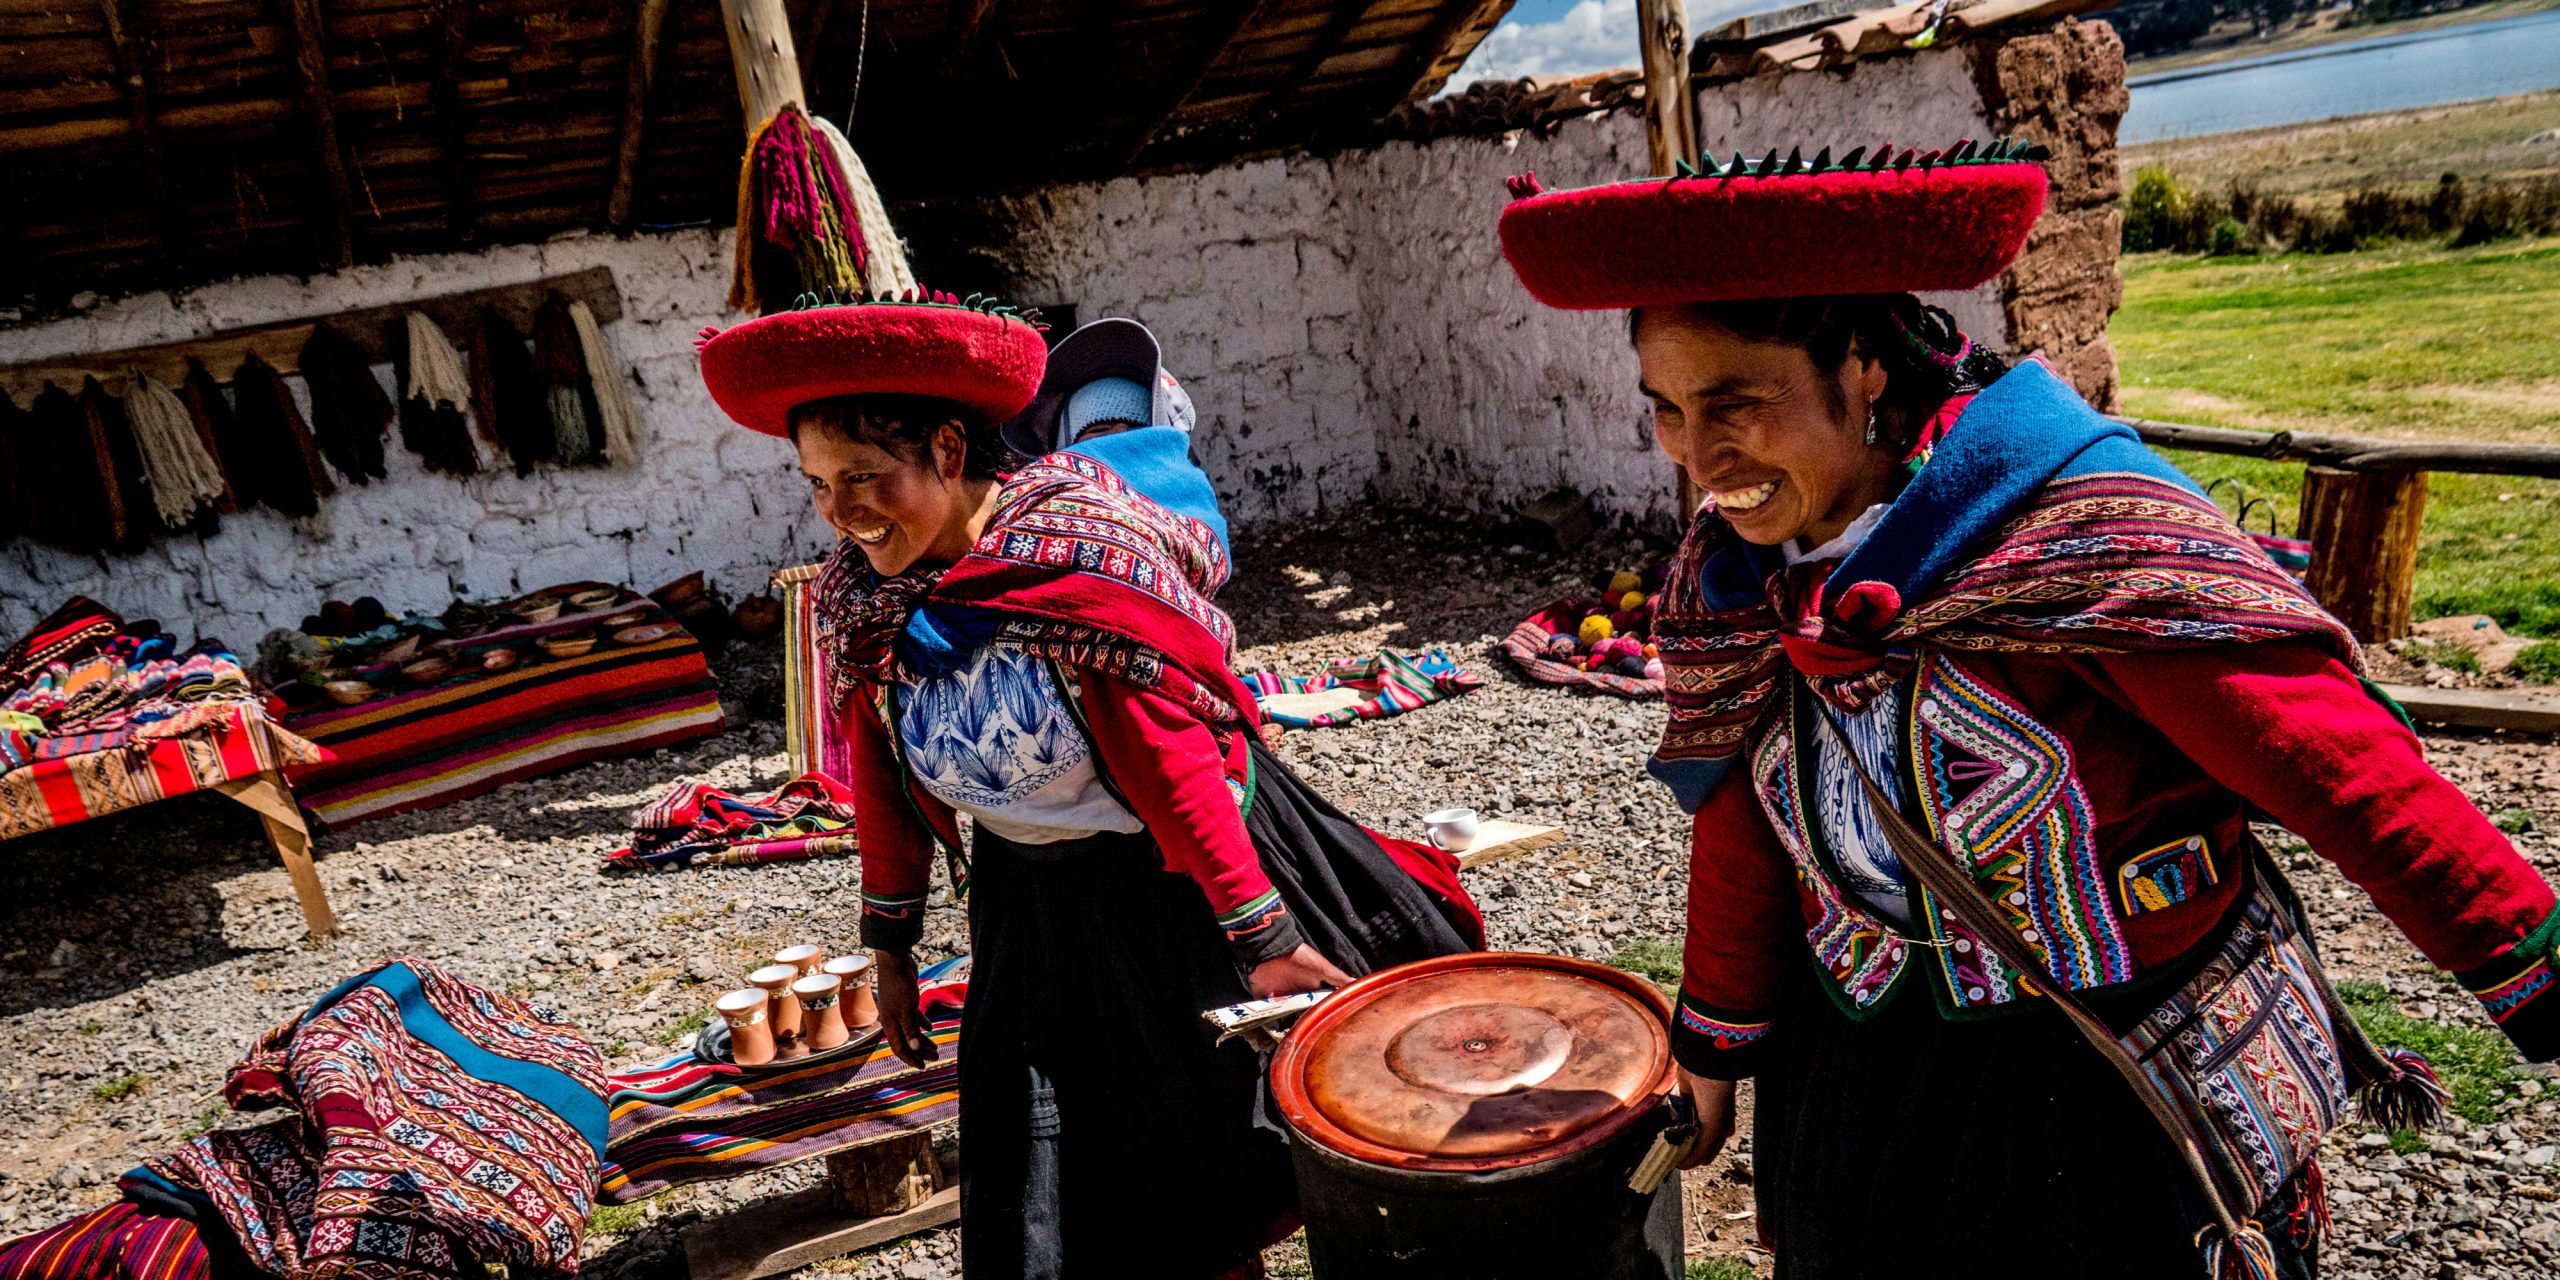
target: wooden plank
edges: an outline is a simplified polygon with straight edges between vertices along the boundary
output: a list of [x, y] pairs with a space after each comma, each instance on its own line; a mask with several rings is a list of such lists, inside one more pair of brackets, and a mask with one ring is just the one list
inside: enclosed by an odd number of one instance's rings
[[1563, 842], [1567, 836], [1562, 827], [1528, 824], [1499, 819], [1480, 820], [1477, 837], [1470, 848], [1455, 855], [1462, 871], [1512, 858]]
[[325, 203], [320, 221], [326, 229], [324, 244], [325, 257], [341, 269], [354, 263], [351, 188], [336, 125], [335, 112], [328, 75], [326, 28], [315, 0], [283, 0], [290, 22], [291, 42], [322, 177], [322, 193]]
[[2447, 471], [2474, 474], [2505, 474], [2560, 479], [2560, 445], [2406, 441], [2309, 432], [2260, 432], [2116, 417], [2111, 419], [2134, 428], [2152, 446], [2285, 461], [2297, 461], [2342, 470]]
[[1510, 8], [1514, 0], [1444, 0], [1449, 5], [1441, 18], [1413, 45], [1403, 69], [1386, 81], [1394, 96], [1382, 97], [1376, 112], [1381, 115], [1409, 101], [1421, 99], [1439, 91], [1459, 64], [1444, 66], [1455, 42], [1476, 26], [1498, 18]]
[[1239, 40], [1273, 4], [1275, 0], [1251, 0], [1231, 5], [1232, 21], [1220, 29], [1211, 52], [1192, 75], [1175, 80], [1175, 90], [1166, 96], [1159, 108], [1149, 113], [1142, 127], [1135, 131], [1117, 155], [1116, 169], [1124, 172], [1134, 167], [1138, 159], [1164, 130], [1178, 118], [1216, 66], [1227, 56]]
[[2379, 686], [2418, 721], [2452, 726], [2539, 733], [2560, 733], [2560, 693], [2524, 690], [2464, 690], [2387, 684]]
[[337, 935], [339, 928], [310, 855], [310, 837], [298, 805], [280, 774], [270, 772], [219, 784], [216, 790], [249, 808], [259, 816], [271, 844], [283, 863], [293, 885], [310, 939], [319, 940]]
[[956, 80], [973, 58], [995, 8], [998, 0], [955, 0], [958, 6], [952, 43], [943, 63], [943, 73], [946, 80]]
[[2303, 584], [2320, 604], [2344, 622], [2360, 641], [2375, 643], [2410, 635], [2415, 572], [2427, 487], [2424, 471], [2353, 471], [2311, 466], [2304, 475], [2297, 535], [2313, 544], [2310, 562]]
[[440, 10], [438, 73], [431, 90], [429, 106], [438, 139], [446, 231], [468, 243], [477, 230], [477, 215], [471, 179], [474, 157], [468, 141], [469, 111], [463, 98], [463, 66], [468, 50], [473, 0], [443, 0]]
[[98, 0], [113, 50], [135, 141], [151, 182], [152, 212], [166, 264], [182, 273], [198, 245], [172, 198], [165, 157], [154, 113], [153, 82], [150, 72], [150, 40], [136, 26], [126, 8], [128, 0]]
[[605, 216], [606, 224], [616, 230], [628, 230], [632, 220], [647, 108], [662, 46], [668, 0], [635, 0], [633, 47], [629, 60], [623, 115], [618, 137], [612, 184], [609, 191]]
[[1734, 18], [1702, 34], [1698, 42], [1700, 46], [1757, 42], [1829, 25], [1852, 14], [1891, 6], [1894, 0], [1813, 0], [1785, 8]]
[[832, 1190], [822, 1185], [684, 1228], [680, 1236], [691, 1280], [758, 1280], [958, 1221], [959, 1190], [955, 1181], [905, 1213], [873, 1218], [849, 1218], [836, 1208]]

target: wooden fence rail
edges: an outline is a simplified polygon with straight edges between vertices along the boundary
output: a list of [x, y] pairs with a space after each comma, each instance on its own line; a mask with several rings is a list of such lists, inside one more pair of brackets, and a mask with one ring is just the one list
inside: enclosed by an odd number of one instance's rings
[[2416, 560], [2429, 471], [2560, 478], [2560, 445], [2403, 441], [2307, 432], [2259, 432], [2117, 417], [2153, 446], [2306, 463], [2296, 533], [2312, 543], [2311, 561], [2303, 580], [2313, 595], [2366, 642], [2389, 640], [2410, 634]]

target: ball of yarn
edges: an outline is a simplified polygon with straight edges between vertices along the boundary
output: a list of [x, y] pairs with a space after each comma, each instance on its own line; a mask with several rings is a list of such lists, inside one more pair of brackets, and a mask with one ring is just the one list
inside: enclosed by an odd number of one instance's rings
[[1611, 619], [1604, 616], [1595, 616], [1584, 619], [1578, 630], [1578, 638], [1585, 647], [1595, 646], [1600, 641], [1610, 638], [1615, 633], [1615, 626]]
[[1622, 659], [1615, 665], [1618, 673], [1631, 678], [1644, 678], [1647, 662], [1639, 656], [1631, 656]]
[[1642, 583], [1638, 573], [1622, 570], [1615, 573], [1609, 580], [1604, 594], [1613, 599], [1637, 589]]
[[1611, 613], [1607, 616], [1612, 628], [1611, 634], [1631, 634], [1642, 627], [1644, 620], [1640, 615], [1629, 611], [1620, 610]]
[[1545, 647], [1546, 652], [1553, 657], [1570, 657], [1578, 650], [1578, 641], [1573, 634], [1558, 633], [1550, 636]]
[[1618, 600], [1619, 607], [1622, 611], [1633, 612], [1643, 607], [1648, 602], [1648, 597], [1640, 591], [1630, 590], [1623, 593]]
[[1641, 645], [1642, 655], [1649, 659], [1658, 658], [1660, 653], [1658, 645], [1648, 642]]
[[1642, 669], [1644, 679], [1659, 681], [1665, 678], [1664, 663], [1657, 657], [1645, 659]]
[[1658, 592], [1662, 585], [1665, 574], [1665, 566], [1657, 564], [1644, 569], [1640, 576], [1640, 588], [1649, 593]]

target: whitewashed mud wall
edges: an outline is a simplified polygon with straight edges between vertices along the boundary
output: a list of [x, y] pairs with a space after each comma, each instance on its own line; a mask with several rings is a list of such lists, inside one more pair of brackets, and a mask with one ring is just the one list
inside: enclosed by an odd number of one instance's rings
[[134, 555], [76, 554], [20, 540], [0, 548], [0, 633], [17, 634], [73, 593], [89, 594], [133, 618], [156, 617], [173, 630], [252, 646], [268, 628], [293, 625], [325, 597], [377, 596], [394, 609], [439, 610], [459, 594], [485, 598], [582, 577], [649, 588], [698, 567], [733, 596], [760, 590], [772, 568], [813, 558], [830, 541], [813, 513], [787, 443], [735, 429], [710, 402], [698, 374], [691, 338], [704, 323], [725, 323], [729, 241], [725, 229], [622, 239], [600, 236], [404, 260], [320, 277], [262, 277], [108, 302], [72, 319], [0, 331], [0, 360], [15, 362], [182, 340], [212, 332], [556, 276], [601, 264], [613, 268], [624, 316], [604, 327], [641, 412], [645, 456], [637, 465], [585, 470], [543, 467], [520, 479], [511, 468], [467, 478], [425, 473], [393, 437], [387, 481], [342, 486], [319, 520], [305, 523], [263, 510], [227, 516], [213, 537], [167, 536]]
[[[1452, 137], [1337, 154], [1250, 162], [1198, 173], [1060, 187], [1000, 204], [991, 220], [1015, 231], [999, 256], [1019, 297], [1075, 303], [1081, 319], [1131, 315], [1153, 326], [1202, 410], [1196, 453], [1239, 521], [1306, 516], [1372, 497], [1445, 510], [1509, 511], [1560, 484], [1580, 488], [1608, 515], [1668, 520], [1675, 486], [1670, 466], [1654, 451], [1621, 313], [1559, 313], [1533, 303], [1501, 260], [1494, 230], [1508, 175], [1532, 169], [1549, 188], [1585, 185], [1640, 173], [1646, 164], [1642, 124], [1632, 113], [1569, 120], [1552, 136]], [[1952, 52], [1858, 63], [1853, 69], [1715, 86], [1701, 92], [1705, 142], [1720, 153], [1798, 143], [1939, 145], [1992, 132], [1971, 58]], [[2008, 348], [2011, 335], [1995, 288], [1942, 300], [1976, 336]]]

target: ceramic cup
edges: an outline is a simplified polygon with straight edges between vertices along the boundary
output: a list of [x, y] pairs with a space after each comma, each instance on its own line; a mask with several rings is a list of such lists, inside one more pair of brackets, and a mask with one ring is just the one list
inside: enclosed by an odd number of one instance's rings
[[740, 1066], [757, 1066], [773, 1061], [776, 1052], [766, 992], [753, 987], [725, 993], [715, 1003], [715, 1009], [729, 1027], [733, 1062]]
[[789, 986], [801, 975], [790, 966], [778, 963], [760, 968], [749, 975], [750, 984], [766, 993], [773, 1036], [778, 1056], [794, 1056], [794, 1050], [806, 1052], [800, 1045], [804, 1022], [800, 1005]]
[[1464, 851], [1471, 846], [1479, 830], [1479, 814], [1472, 808], [1458, 807], [1440, 810], [1425, 815], [1423, 819], [1430, 841], [1437, 847], [1450, 852]]
[[867, 956], [836, 956], [824, 963], [823, 972], [841, 978], [843, 1018], [849, 1028], [860, 1029], [877, 1025], [878, 1010], [871, 984], [872, 960]]
[[806, 977], [820, 972], [827, 957], [821, 947], [811, 944], [800, 944], [784, 948], [776, 953], [773, 959], [775, 964], [786, 964], [792, 966], [800, 976]]
[[842, 980], [834, 975], [821, 973], [797, 979], [790, 988], [807, 1015], [805, 1041], [810, 1052], [820, 1052], [842, 1046], [850, 1037], [840, 1006]]

